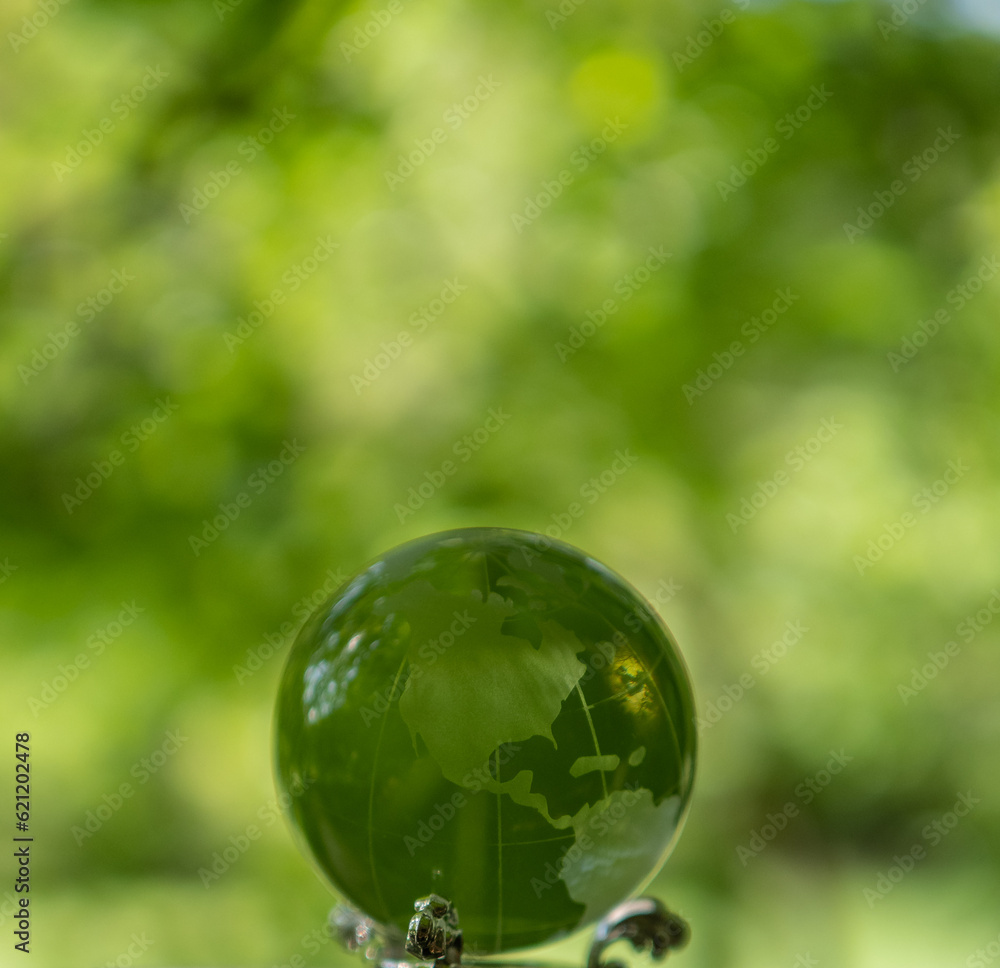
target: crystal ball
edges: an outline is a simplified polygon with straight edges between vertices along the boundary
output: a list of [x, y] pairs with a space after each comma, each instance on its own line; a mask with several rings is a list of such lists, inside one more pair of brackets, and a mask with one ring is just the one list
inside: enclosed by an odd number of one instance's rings
[[290, 653], [279, 688], [276, 715], [276, 779], [299, 844], [331, 887], [375, 921], [404, 934], [418, 898], [435, 893], [454, 904], [468, 954], [488, 954], [548, 943], [593, 922], [650, 880], [668, 855], [685, 817], [694, 775], [696, 736], [690, 682], [678, 649], [655, 611], [629, 583], [582, 551], [533, 532], [471, 527], [426, 536], [389, 550], [343, 584], [303, 627]]

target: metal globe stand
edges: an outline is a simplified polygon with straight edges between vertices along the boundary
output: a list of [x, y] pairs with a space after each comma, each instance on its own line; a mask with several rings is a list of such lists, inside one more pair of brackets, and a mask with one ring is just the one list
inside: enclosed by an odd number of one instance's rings
[[[379, 924], [350, 905], [342, 902], [331, 911], [330, 921], [332, 933], [347, 950], [361, 952], [365, 959], [381, 968], [443, 968], [447, 966], [497, 966], [501, 968], [557, 968], [532, 962], [469, 958], [462, 961], [462, 934], [457, 911], [447, 899], [433, 894], [416, 901], [406, 937]], [[685, 946], [690, 936], [689, 924], [669, 910], [656, 898], [642, 897], [626, 901], [612, 909], [597, 925], [585, 968], [626, 968], [620, 961], [602, 961], [606, 949], [619, 940], [627, 940], [636, 951], [648, 951], [654, 960], [663, 960], [669, 953]]]

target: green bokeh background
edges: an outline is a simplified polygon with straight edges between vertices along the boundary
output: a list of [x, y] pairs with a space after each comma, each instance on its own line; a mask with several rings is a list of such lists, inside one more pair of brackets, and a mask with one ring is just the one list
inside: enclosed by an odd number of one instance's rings
[[[422, 533], [476, 524], [553, 530], [655, 596], [690, 665], [701, 717], [700, 772], [687, 829], [653, 890], [691, 920], [696, 934], [680, 965], [961, 966], [1000, 936], [998, 642], [989, 602], [1000, 609], [998, 406], [1000, 275], [966, 300], [957, 289], [1000, 252], [1000, 111], [996, 14], [986, 3], [744, 2], [581, 2], [558, 21], [549, 0], [503, 3], [145, 2], [7, 0], [0, 15], [0, 358], [0, 531], [3, 743], [10, 744], [0, 834], [13, 833], [13, 732], [32, 732], [33, 965], [305, 966], [352, 963], [320, 934], [331, 899], [295, 848], [273, 800], [270, 720], [282, 654], [322, 587], [384, 549]], [[260, 834], [217, 881], [198, 874], [251, 826]], [[916, 844], [926, 853], [886, 896], [865, 895]], [[747, 859], [751, 835], [790, 804], [794, 815], [763, 850]], [[75, 834], [126, 782], [134, 792], [91, 836]], [[924, 690], [899, 695], [930, 651], [948, 662]], [[450, 459], [455, 469], [412, 514], [399, 506]], [[936, 844], [934, 827], [965, 793], [980, 801]], [[879, 198], [894, 202], [862, 232], [844, 230]], [[767, 327], [754, 322], [781, 290], [795, 301]], [[0, 964], [23, 964], [3, 912]], [[635, 271], [658, 246], [669, 256], [639, 285]], [[0, 889], [4, 913], [15, 875], [8, 860]], [[879, 537], [887, 549], [875, 563], [858, 561]], [[848, 763], [832, 778], [819, 773], [841, 751]], [[447, 306], [432, 303], [449, 284], [464, 290]], [[234, 519], [209, 541], [221, 504]], [[333, 251], [305, 271], [319, 238]], [[107, 303], [113, 273], [132, 280]], [[111, 637], [124, 602], [137, 614]], [[985, 607], [981, 631], [959, 624]], [[80, 654], [91, 664], [59, 680]], [[916, 333], [913, 359], [894, 359]]]

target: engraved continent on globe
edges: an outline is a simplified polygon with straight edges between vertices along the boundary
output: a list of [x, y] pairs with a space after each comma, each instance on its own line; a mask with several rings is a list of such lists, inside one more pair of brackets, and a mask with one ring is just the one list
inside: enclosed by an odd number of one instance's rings
[[376, 921], [405, 933], [416, 899], [433, 893], [450, 899], [458, 913], [467, 953], [487, 954], [546, 943], [593, 922], [648, 881], [668, 854], [686, 812], [694, 774], [696, 736], [689, 680], [676, 647], [655, 612], [626, 581], [577, 549], [530, 532], [472, 527], [431, 535], [390, 550], [343, 585], [301, 630], [284, 669], [276, 711], [277, 779], [301, 844], [333, 888]]

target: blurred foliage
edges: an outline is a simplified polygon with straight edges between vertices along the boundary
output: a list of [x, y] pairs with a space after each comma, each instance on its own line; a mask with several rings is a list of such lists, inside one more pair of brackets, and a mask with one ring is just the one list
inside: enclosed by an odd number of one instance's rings
[[[380, 551], [418, 534], [476, 523], [552, 531], [612, 566], [658, 602], [691, 667], [702, 718], [700, 772], [688, 828], [654, 889], [694, 922], [686, 965], [933, 966], [962, 964], [999, 937], [997, 639], [989, 606], [1000, 575], [998, 400], [1000, 279], [973, 280], [1000, 252], [1000, 104], [988, 5], [927, 3], [524, 0], [520, 3], [116, 0], [7, 0], [0, 15], [0, 291], [0, 454], [2, 702], [7, 733], [32, 732], [34, 965], [348, 965], [320, 932], [331, 900], [295, 849], [273, 799], [270, 723], [282, 652], [324, 587]], [[758, 855], [739, 853], [787, 803], [799, 811]], [[915, 844], [927, 853], [885, 896], [867, 894]], [[261, 834], [216, 881], [200, 875], [252, 826]], [[933, 827], [967, 791], [982, 801], [936, 844]], [[947, 663], [924, 688], [900, 695], [931, 652]], [[2, 964], [16, 962], [4, 882]], [[450, 459], [457, 469], [424, 500], [418, 491]], [[626, 473], [599, 481], [623, 449], [638, 458]], [[850, 762], [825, 785], [820, 770], [841, 749]], [[495, 433], [482, 432], [491, 408], [510, 415]]]

